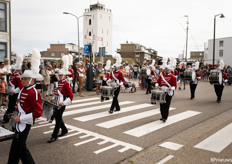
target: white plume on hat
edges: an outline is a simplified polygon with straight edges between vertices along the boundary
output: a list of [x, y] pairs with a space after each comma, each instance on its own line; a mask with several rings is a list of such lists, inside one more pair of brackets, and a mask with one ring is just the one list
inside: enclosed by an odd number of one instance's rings
[[68, 54], [69, 60], [69, 65], [73, 65], [73, 56], [70, 54]]
[[176, 59], [173, 57], [170, 58], [170, 64], [169, 62], [170, 69], [174, 70], [176, 67]]
[[150, 67], [154, 67], [156, 61], [153, 59], [151, 64]]
[[224, 66], [224, 61], [222, 60], [220, 60], [220, 64], [219, 69], [223, 70]]
[[59, 70], [59, 74], [68, 75], [72, 73], [68, 71], [69, 65], [69, 56], [68, 55], [64, 55], [62, 58], [63, 64], [63, 68]]
[[105, 70], [110, 70], [111, 62], [110, 60], [107, 60], [105, 68]]
[[116, 63], [115, 64], [116, 67], [120, 67], [121, 65], [122, 60], [121, 55], [117, 53], [118, 54], [115, 54]]
[[34, 79], [41, 81], [39, 80], [43, 80], [43, 76], [40, 74], [39, 73], [40, 68], [39, 70], [41, 56], [40, 51], [37, 49], [32, 49], [31, 62], [31, 70], [25, 70], [23, 74], [19, 77], [21, 78], [25, 77], [36, 78]]
[[170, 68], [171, 67], [167, 65], [167, 57], [163, 57], [163, 61], [162, 59], [163, 64], [161, 66], [162, 69], [168, 68], [169, 70]]
[[22, 64], [24, 57], [22, 55], [16, 54], [16, 61], [15, 65], [13, 65], [11, 69], [17, 70], [21, 70]]
[[199, 69], [199, 64], [201, 64], [197, 61], [196, 63], [195, 61], [195, 65], [194, 69], [197, 70]]

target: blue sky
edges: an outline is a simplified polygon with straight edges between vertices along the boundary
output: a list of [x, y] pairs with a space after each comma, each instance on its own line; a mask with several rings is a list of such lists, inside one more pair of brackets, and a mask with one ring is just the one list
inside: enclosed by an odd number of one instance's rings
[[[126, 41], [140, 43], [148, 48], [152, 48], [158, 51], [158, 55], [168, 57], [173, 56], [177, 57], [185, 50], [186, 36], [185, 30], [186, 28], [186, 18], [184, 15], [189, 15], [189, 38], [188, 51], [203, 50], [204, 48], [204, 43], [213, 38], [213, 25], [214, 15], [221, 13], [225, 15], [224, 19], [217, 18], [216, 38], [227, 37], [232, 37], [232, 12], [231, 8], [232, 4], [232, 0], [143, 0], [99, 0], [100, 3], [105, 4], [105, 7], [112, 10], [113, 18], [113, 51], [120, 47], [120, 43], [125, 43]], [[61, 14], [65, 11], [72, 13], [78, 16], [84, 14], [84, 9], [89, 8], [89, 5], [97, 2], [97, 0], [22, 0], [18, 1], [12, 1], [12, 51], [25, 55], [31, 52], [32, 48], [37, 48], [41, 51], [45, 51], [51, 43], [77, 43], [77, 32], [76, 19], [69, 15]], [[80, 22], [80, 36], [82, 36], [83, 25], [81, 17]], [[83, 38], [80, 37], [81, 47]]]

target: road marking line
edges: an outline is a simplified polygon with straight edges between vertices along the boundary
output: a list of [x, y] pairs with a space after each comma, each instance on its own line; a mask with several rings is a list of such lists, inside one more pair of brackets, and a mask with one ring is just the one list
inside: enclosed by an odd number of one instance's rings
[[163, 164], [174, 157], [173, 155], [170, 155], [166, 157], [157, 163], [155, 164]]
[[[63, 139], [77, 135], [81, 134], [83, 132], [79, 132], [75, 133], [67, 135], [60, 137], [59, 138], [59, 139]], [[74, 131], [74, 130], [73, 129], [73, 131]]]
[[79, 146], [86, 143], [99, 139], [100, 138], [91, 138], [93, 139], [85, 140], [85, 141], [74, 144], [75, 146]]
[[117, 144], [113, 144], [113, 145], [100, 149], [96, 151], [94, 151], [95, 154], [99, 154], [100, 153], [108, 150], [115, 147], [120, 146]]
[[139, 109], [141, 109], [153, 106], [155, 105], [147, 104], [138, 104], [140, 105], [136, 105], [128, 107], [122, 108], [120, 112], [114, 112], [114, 114], [109, 114], [108, 111], [103, 112], [89, 115], [79, 117], [73, 118], [73, 119], [84, 122], [100, 118], [105, 117], [112, 116], [114, 115], [123, 113], [136, 110]]
[[192, 117], [201, 113], [202, 112], [189, 111], [188, 111], [175, 115], [169, 117], [166, 123], [164, 123], [161, 121], [160, 120], [149, 123], [133, 129], [125, 132], [123, 133], [128, 134], [136, 137], [140, 137], [144, 135], [148, 134], [157, 130], [165, 127], [175, 123], [186, 119]]
[[107, 103], [111, 103], [112, 101], [112, 100], [101, 102], [99, 98], [99, 101], [89, 102], [88, 103], [74, 104], [66, 106], [66, 109], [68, 109], [81, 107], [85, 106], [84, 107], [92, 105], [100, 104]]
[[[152, 116], [159, 114], [160, 114], [160, 109], [158, 108], [156, 109], [152, 109], [152, 110], [139, 113], [133, 115], [127, 116], [112, 120], [98, 124], [95, 124], [98, 126], [109, 129], [110, 128], [118, 126], [124, 124], [141, 119]], [[176, 108], [170, 108], [170, 110], [174, 110]]]
[[37, 123], [41, 125], [42, 124], [48, 123], [48, 121], [44, 122], [41, 122]]
[[[76, 114], [87, 112], [93, 111], [106, 108], [110, 108], [110, 104], [105, 104], [107, 105], [94, 106], [92, 107], [79, 109], [75, 110], [67, 111], [63, 113], [63, 116], [67, 116], [71, 115]], [[126, 105], [134, 103], [135, 102], [129, 101], [125, 101], [118, 104], [122, 105]]]
[[45, 124], [37, 126], [30, 127], [32, 128], [30, 129], [34, 129], [47, 126], [53, 125], [55, 123], [48, 123], [50, 124]]
[[72, 103], [77, 103], [89, 101], [98, 100], [100, 101], [100, 97], [96, 97], [92, 98], [83, 99], [79, 100], [81, 99], [75, 100], [73, 100]]
[[219, 153], [229, 145], [232, 143], [232, 132], [231, 134], [232, 128], [232, 123], [228, 125], [214, 134], [209, 137], [193, 147], [197, 148], [202, 149], [210, 151]]
[[80, 138], [83, 139], [81, 138], [86, 138], [90, 136], [90, 135], [87, 134], [79, 137]]
[[163, 147], [171, 150], [175, 150], [175, 151], [181, 148], [182, 146], [183, 148], [183, 145], [171, 142], [165, 142], [161, 144], [158, 146]]
[[98, 145], [102, 145], [108, 142], [109, 141], [101, 141], [103, 142], [99, 142]]
[[126, 147], [124, 148], [123, 148], [117, 151], [120, 152], [121, 152], [121, 153], [126, 151], [130, 149], [131, 148]]

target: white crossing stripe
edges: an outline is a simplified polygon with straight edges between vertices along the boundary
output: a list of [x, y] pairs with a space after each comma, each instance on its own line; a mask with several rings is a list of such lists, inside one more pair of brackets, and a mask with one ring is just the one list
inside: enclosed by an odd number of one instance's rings
[[[67, 111], [63, 113], [63, 116], [67, 116], [80, 113], [88, 112], [97, 110], [106, 108], [110, 108], [110, 104], [106, 104], [106, 105], [95, 106], [87, 108], [83, 108], [75, 110]], [[123, 105], [125, 105], [135, 103], [131, 101], [125, 101], [118, 104]]]
[[193, 147], [206, 150], [219, 153], [230, 144], [232, 143], [232, 123], [231, 123], [219, 131], [209, 137], [203, 141]]
[[103, 148], [94, 152], [96, 154], [98, 154], [105, 151], [115, 147], [119, 146], [119, 144], [113, 144], [113, 145]]
[[84, 107], [92, 105], [101, 104], [110, 102], [109, 103], [113, 102], [112, 101], [112, 100], [101, 102], [99, 98], [99, 101], [89, 102], [88, 103], [74, 104], [66, 106], [66, 109], [68, 109], [81, 107], [85, 106]]
[[73, 100], [72, 103], [77, 103], [89, 101], [98, 100], [100, 101], [100, 97], [93, 97], [95, 98], [82, 99]]
[[154, 106], [155, 105], [147, 104], [139, 104], [141, 105], [136, 105], [128, 107], [123, 108], [122, 107], [120, 111], [116, 112], [113, 114], [109, 114], [108, 111], [103, 112], [89, 115], [84, 116], [80, 117], [73, 118], [73, 119], [84, 122], [87, 121], [88, 121], [104, 117], [112, 116], [116, 114], [119, 114], [127, 112], [132, 111], [143, 108]]
[[85, 140], [85, 141], [74, 144], [75, 146], [79, 146], [86, 143], [99, 139], [100, 138], [91, 138], [93, 139]]
[[173, 155], [170, 155], [166, 157], [157, 163], [155, 164], [163, 164], [174, 157]]
[[[148, 117], [153, 116], [160, 113], [159, 107], [158, 109], [156, 109], [139, 113], [133, 115], [127, 116], [112, 120], [98, 124], [95, 124], [98, 126], [109, 129], [110, 128], [118, 126], [124, 124], [134, 121]], [[170, 110], [174, 110], [176, 108], [170, 108]]]
[[37, 126], [30, 127], [32, 128], [30, 129], [34, 129], [42, 127], [49, 126], [54, 124], [56, 123], [48, 123], [50, 124], [45, 124]]
[[177, 150], [181, 148], [182, 146], [183, 148], [183, 145], [171, 142], [166, 142], [161, 144], [158, 146], [162, 147], [172, 150]]
[[148, 134], [157, 130], [165, 127], [175, 123], [186, 119], [192, 117], [201, 113], [202, 112], [191, 111], [188, 111], [175, 115], [169, 117], [166, 123], [163, 123], [163, 122], [159, 120], [154, 122], [149, 123], [139, 127], [133, 129], [125, 132], [123, 133], [128, 134], [136, 137], [140, 137], [144, 135]]
[[[59, 138], [59, 139], [63, 139], [77, 135], [81, 134], [83, 132], [76, 132], [78, 133], [74, 133], [60, 137]], [[73, 131], [74, 131], [74, 130], [73, 129]]]

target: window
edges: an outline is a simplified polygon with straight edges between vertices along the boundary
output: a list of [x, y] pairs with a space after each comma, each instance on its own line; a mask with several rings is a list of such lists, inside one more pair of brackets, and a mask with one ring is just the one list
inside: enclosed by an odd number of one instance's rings
[[136, 57], [140, 57], [140, 53], [136, 53], [135, 56]]
[[61, 57], [63, 57], [65, 54], [66, 53], [61, 53]]
[[91, 25], [91, 19], [89, 19], [89, 25]]
[[219, 47], [223, 47], [224, 43], [224, 41], [219, 41]]
[[200, 56], [203, 56], [203, 53], [200, 53]]
[[89, 36], [91, 36], [91, 32], [89, 32]]
[[51, 53], [51, 56], [55, 56], [55, 53]]
[[4, 60], [7, 56], [7, 44], [5, 43], [1, 43], [0, 41], [0, 61], [4, 61]]
[[6, 32], [7, 30], [6, 26], [7, 24], [6, 19], [7, 21], [6, 16], [6, 4], [1, 2], [0, 3], [0, 31], [2, 31]]
[[193, 56], [197, 56], [197, 53], [195, 52], [193, 52]]
[[223, 50], [219, 50], [219, 57], [223, 57]]

